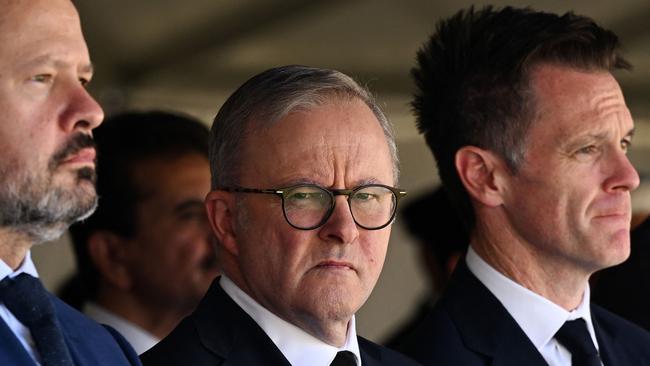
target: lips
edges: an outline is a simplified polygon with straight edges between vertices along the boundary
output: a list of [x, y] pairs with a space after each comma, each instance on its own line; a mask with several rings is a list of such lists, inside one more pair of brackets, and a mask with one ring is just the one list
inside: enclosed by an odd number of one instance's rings
[[83, 148], [77, 152], [65, 158], [62, 162], [62, 164], [94, 164], [96, 156], [96, 150], [93, 148]]
[[316, 267], [316, 268], [325, 269], [332, 269], [337, 270], [335, 269], [344, 270], [355, 270], [354, 266], [351, 263], [343, 261], [333, 260], [327, 260], [320, 262]]

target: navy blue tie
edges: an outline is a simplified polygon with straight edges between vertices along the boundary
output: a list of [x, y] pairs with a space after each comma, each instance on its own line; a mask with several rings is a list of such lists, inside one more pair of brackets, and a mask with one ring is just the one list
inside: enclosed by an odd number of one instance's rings
[[581, 318], [575, 320], [565, 322], [555, 336], [559, 343], [563, 345], [571, 354], [572, 366], [601, 366], [602, 364], [591, 337], [587, 329], [586, 322]]
[[29, 329], [40, 356], [40, 362], [42, 366], [74, 366], [60, 329], [53, 305], [47, 293], [40, 280], [25, 273], [21, 273], [13, 279], [7, 277], [0, 282], [0, 300], [15, 317]]
[[336, 356], [330, 365], [331, 366], [355, 366], [357, 365], [355, 356], [352, 352], [348, 351], [339, 351]]

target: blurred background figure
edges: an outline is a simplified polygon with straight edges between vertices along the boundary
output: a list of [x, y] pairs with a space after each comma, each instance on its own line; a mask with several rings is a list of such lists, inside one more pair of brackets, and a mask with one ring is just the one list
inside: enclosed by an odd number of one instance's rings
[[70, 228], [77, 261], [77, 272], [62, 288], [60, 297], [97, 321], [112, 326], [125, 336], [139, 354], [144, 352], [171, 331], [177, 323], [195, 307], [217, 274], [213, 238], [207, 222], [203, 201], [210, 187], [210, 174], [207, 154], [208, 128], [190, 117], [163, 112], [123, 113], [110, 119], [94, 132], [98, 147], [98, 179], [99, 209], [88, 220]]
[[426, 295], [409, 319], [398, 327], [397, 331], [391, 334], [385, 342], [386, 346], [408, 355], [411, 347], [415, 344], [428, 341], [417, 337], [414, 332], [416, 328], [427, 315], [446, 286], [459, 258], [463, 256], [469, 244], [469, 234], [457, 212], [451, 203], [444, 188], [442, 186], [426, 193], [405, 205], [401, 212], [401, 221], [406, 227], [408, 231], [416, 240], [418, 256], [429, 286]]
[[650, 217], [647, 212], [633, 217], [632, 224], [634, 228], [631, 232], [631, 254], [627, 261], [617, 266], [606, 269], [596, 274], [592, 282], [593, 289], [593, 301], [611, 311], [645, 328], [650, 331]]

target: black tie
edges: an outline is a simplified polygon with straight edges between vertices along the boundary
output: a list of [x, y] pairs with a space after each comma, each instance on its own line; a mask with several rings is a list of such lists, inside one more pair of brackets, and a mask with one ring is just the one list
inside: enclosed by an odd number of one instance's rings
[[30, 330], [40, 357], [41, 366], [74, 366], [60, 329], [53, 305], [48, 296], [47, 292], [39, 280], [25, 273], [21, 273], [13, 279], [7, 277], [0, 282], [0, 300], [15, 317]]
[[331, 363], [330, 366], [355, 366], [357, 365], [355, 356], [352, 352], [348, 351], [339, 351], [334, 359]]
[[565, 322], [564, 324], [556, 334], [555, 337], [571, 354], [572, 366], [601, 366], [602, 364], [597, 351], [593, 343], [584, 319], [580, 318], [575, 320]]

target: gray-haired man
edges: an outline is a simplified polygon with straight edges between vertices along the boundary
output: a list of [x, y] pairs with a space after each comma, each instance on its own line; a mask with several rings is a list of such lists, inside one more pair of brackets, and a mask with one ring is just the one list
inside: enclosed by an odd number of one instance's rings
[[397, 202], [404, 192], [394, 187], [398, 177], [396, 151], [391, 126], [368, 92], [347, 76], [336, 71], [294, 66], [287, 66], [266, 71], [250, 79], [231, 96], [220, 110], [212, 126], [211, 147], [212, 191], [205, 200], [212, 227], [219, 240], [219, 261], [224, 274], [211, 288], [197, 310], [160, 343], [144, 355], [143, 362], [149, 365], [175, 365], [183, 362], [194, 365], [292, 365], [296, 366], [359, 365], [408, 365], [413, 363], [402, 356], [356, 336], [354, 315], [371, 293], [383, 265]]

